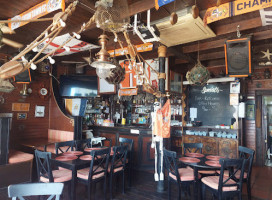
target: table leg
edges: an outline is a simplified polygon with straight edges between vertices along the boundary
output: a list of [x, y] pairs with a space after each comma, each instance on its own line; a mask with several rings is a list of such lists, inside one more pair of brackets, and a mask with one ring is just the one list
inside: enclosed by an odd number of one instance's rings
[[75, 167], [75, 165], [72, 169], [72, 173], [71, 188], [71, 199], [74, 200], [76, 199], [76, 185], [77, 175], [77, 171]]
[[192, 192], [194, 192], [194, 199], [197, 200], [198, 200], [198, 168], [196, 167], [194, 167], [194, 178], [195, 176], [194, 185], [194, 190], [196, 190]]

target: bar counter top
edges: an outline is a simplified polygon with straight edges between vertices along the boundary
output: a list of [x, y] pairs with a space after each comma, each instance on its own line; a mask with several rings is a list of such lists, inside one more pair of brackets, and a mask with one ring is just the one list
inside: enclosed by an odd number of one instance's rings
[[152, 129], [147, 126], [142, 126], [124, 125], [118, 125], [113, 127], [101, 126], [89, 126], [89, 129], [93, 129], [95, 131], [99, 130], [103, 131], [116, 132], [116, 131], [120, 133], [133, 134], [138, 135], [136, 134], [145, 135], [151, 135], [152, 133]]

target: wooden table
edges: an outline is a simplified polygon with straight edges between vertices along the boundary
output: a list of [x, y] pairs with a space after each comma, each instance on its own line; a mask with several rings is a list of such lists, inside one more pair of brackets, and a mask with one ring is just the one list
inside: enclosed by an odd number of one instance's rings
[[36, 139], [31, 139], [21, 140], [20, 143], [22, 146], [34, 149], [37, 149], [39, 147], [45, 147], [45, 146], [59, 142], [63, 142], [64, 141], [54, 139], [46, 138], [34, 138]]

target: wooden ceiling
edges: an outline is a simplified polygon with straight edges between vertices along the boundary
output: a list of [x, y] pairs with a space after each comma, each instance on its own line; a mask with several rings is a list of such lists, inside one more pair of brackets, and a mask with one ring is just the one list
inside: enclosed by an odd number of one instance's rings
[[[215, 22], [209, 25], [217, 36], [215, 38], [199, 41], [199, 46], [197, 41], [186, 44], [176, 46], [169, 49], [169, 55], [175, 56], [175, 66], [171, 66], [177, 71], [184, 72], [194, 65], [194, 60], [196, 62], [198, 46], [200, 53], [200, 61], [206, 66], [217, 66], [224, 65], [224, 51], [223, 46], [226, 39], [237, 38], [236, 33], [237, 25], [240, 25], [240, 30], [243, 36], [249, 34], [253, 35], [253, 46], [256, 51], [261, 49], [263, 44], [270, 44], [272, 40], [272, 26], [262, 26], [262, 24], [259, 11], [253, 12], [233, 17]], [[174, 2], [162, 7], [157, 12], [154, 8], [154, 0], [129, 0], [130, 15], [132, 16], [137, 13], [142, 13], [141, 18], [144, 22], [146, 18], [146, 14], [145, 10], [151, 9], [151, 21], [152, 21], [169, 16], [174, 10]], [[79, 29], [83, 22], [87, 22], [94, 12], [95, 8], [94, 9], [95, 0], [80, 0], [80, 3], [71, 17], [67, 20], [67, 26], [63, 32], [64, 33], [75, 31]], [[22, 43], [26, 45], [33, 41], [51, 22], [37, 22], [35, 23], [30, 23], [17, 29], [15, 35], [4, 35], [8, 38]], [[10, 18], [27, 10], [33, 6], [43, 1], [44, 0], [34, 0], [22, 1], [11, 0], [7, 1], [2, 1], [0, 9], [0, 19], [4, 20]], [[97, 38], [103, 31], [94, 26], [82, 33], [82, 40], [93, 43], [97, 43]], [[197, 4], [200, 10], [200, 16], [203, 18], [206, 9], [210, 7], [216, 6], [217, 0], [197, 0]], [[176, 10], [180, 10], [184, 8], [195, 4], [195, 0], [176, 0]], [[16, 49], [5, 46], [0, 49], [0, 53], [15, 54], [17, 50]], [[130, 34], [133, 45], [142, 43], [138, 37], [131, 32]], [[156, 50], [152, 53], [145, 53], [144, 57], [157, 57]], [[81, 57], [81, 54], [75, 54], [67, 59], [77, 59], [77, 57]], [[113, 49], [115, 46], [112, 40], [109, 44], [108, 49]], [[52, 13], [45, 17], [52, 17], [56, 13]], [[222, 3], [230, 2], [230, 0], [221, 0]], [[72, 0], [66, 0], [66, 7]], [[82, 54], [89, 54], [86, 52]], [[108, 35], [113, 36], [110, 33]]]

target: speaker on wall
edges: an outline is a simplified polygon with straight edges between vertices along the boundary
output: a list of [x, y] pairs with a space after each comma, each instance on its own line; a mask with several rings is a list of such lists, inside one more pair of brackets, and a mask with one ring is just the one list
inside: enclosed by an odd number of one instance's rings
[[224, 46], [225, 50], [226, 75], [227, 75], [231, 77], [246, 77], [250, 75], [251, 75], [251, 38], [238, 38], [240, 39], [228, 40], [226, 41]]
[[31, 81], [31, 76], [30, 69], [28, 69], [15, 76], [14, 77], [14, 81], [17, 83], [30, 83]]

